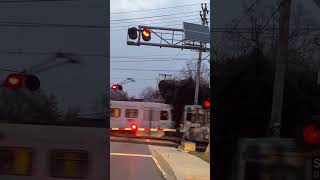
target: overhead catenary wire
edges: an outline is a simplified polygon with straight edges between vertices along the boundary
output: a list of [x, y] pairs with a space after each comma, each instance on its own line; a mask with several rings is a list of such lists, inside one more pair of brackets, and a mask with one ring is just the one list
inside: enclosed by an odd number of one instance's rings
[[198, 5], [201, 3], [193, 3], [195, 4], [190, 4], [175, 6], [168, 7], [158, 8], [149, 9], [145, 9], [130, 11], [126, 11], [114, 12], [109, 13], [111, 14], [124, 14], [129, 13], [142, 12], [151, 11], [160, 10], [169, 9], [176, 8], [185, 7]]

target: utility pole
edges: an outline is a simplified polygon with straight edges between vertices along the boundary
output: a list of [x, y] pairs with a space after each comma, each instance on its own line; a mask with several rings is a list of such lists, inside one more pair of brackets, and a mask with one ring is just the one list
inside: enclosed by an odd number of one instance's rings
[[[196, 80], [195, 94], [194, 99], [194, 104], [197, 105], [198, 105], [199, 90], [200, 82], [201, 69], [202, 53], [202, 49], [201, 51], [202, 46], [202, 42], [200, 42], [199, 58], [198, 59], [197, 65]], [[207, 4], [205, 2], [205, 6], [203, 8], [203, 4], [201, 4], [202, 12], [200, 10], [200, 16], [202, 21], [202, 25], [206, 25], [208, 24], [207, 17], [207, 13], [209, 12], [207, 8]]]
[[159, 76], [163, 76], [165, 81], [166, 79], [167, 81], [166, 77], [168, 76], [171, 77], [173, 75], [171, 74], [159, 74]]
[[283, 96], [284, 92], [285, 77], [287, 65], [288, 55], [288, 42], [289, 30], [290, 10], [291, 0], [280, 0], [280, 18], [279, 25], [280, 29], [278, 51], [276, 62], [276, 68], [274, 84], [273, 97], [272, 109], [271, 116], [271, 120], [269, 126], [269, 130], [268, 135], [275, 137], [280, 137], [280, 132], [282, 117]]

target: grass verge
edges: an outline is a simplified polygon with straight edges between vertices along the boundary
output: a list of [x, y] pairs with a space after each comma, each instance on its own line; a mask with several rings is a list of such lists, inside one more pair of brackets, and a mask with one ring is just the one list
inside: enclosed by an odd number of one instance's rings
[[203, 152], [200, 152], [197, 151], [193, 152], [188, 152], [191, 154], [209, 163], [210, 163], [210, 153], [205, 154], [207, 153]]

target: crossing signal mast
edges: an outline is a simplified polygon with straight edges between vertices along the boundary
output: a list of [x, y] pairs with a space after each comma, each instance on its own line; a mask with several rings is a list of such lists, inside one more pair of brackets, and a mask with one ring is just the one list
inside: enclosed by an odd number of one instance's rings
[[208, 25], [208, 21], [207, 16], [209, 12], [207, 8], [207, 4], [201, 4], [202, 10], [200, 14], [202, 25], [184, 22], [183, 23], [183, 29], [173, 28], [160, 27], [139, 25], [138, 27], [131, 27], [128, 29], [127, 42], [128, 45], [140, 46], [142, 45], [149, 46], [166, 47], [171, 48], [188, 49], [195, 50], [199, 51], [199, 59], [197, 65], [196, 90], [195, 91], [194, 104], [198, 106], [199, 87], [200, 82], [201, 58], [202, 52], [210, 52], [210, 33]]
[[171, 48], [188, 49], [197, 50], [202, 52], [206, 52], [210, 51], [209, 45], [210, 43], [210, 34], [208, 24], [207, 15], [209, 12], [207, 8], [207, 4], [202, 4], [202, 12], [200, 13], [202, 24], [200, 25], [191, 23], [183, 22], [183, 29], [150, 26], [140, 25], [137, 27], [132, 27], [128, 28], [127, 41], [128, 45], [140, 46], [142, 45], [149, 46], [166, 47]]

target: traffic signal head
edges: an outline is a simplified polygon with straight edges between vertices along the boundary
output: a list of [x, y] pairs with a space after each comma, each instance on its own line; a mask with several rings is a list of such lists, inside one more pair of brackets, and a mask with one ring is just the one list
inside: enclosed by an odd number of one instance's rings
[[203, 102], [203, 107], [207, 109], [210, 109], [210, 100], [207, 100]]
[[142, 33], [142, 39], [145, 41], [150, 41], [151, 37], [151, 31], [149, 29], [145, 28], [143, 29], [141, 35]]
[[133, 40], [137, 39], [138, 35], [138, 29], [134, 27], [132, 27], [128, 29], [128, 34], [129, 38]]
[[11, 73], [13, 74], [9, 74], [5, 80], [4, 85], [5, 87], [14, 89], [18, 89], [22, 88], [23, 84], [24, 76], [22, 74], [18, 73]]

